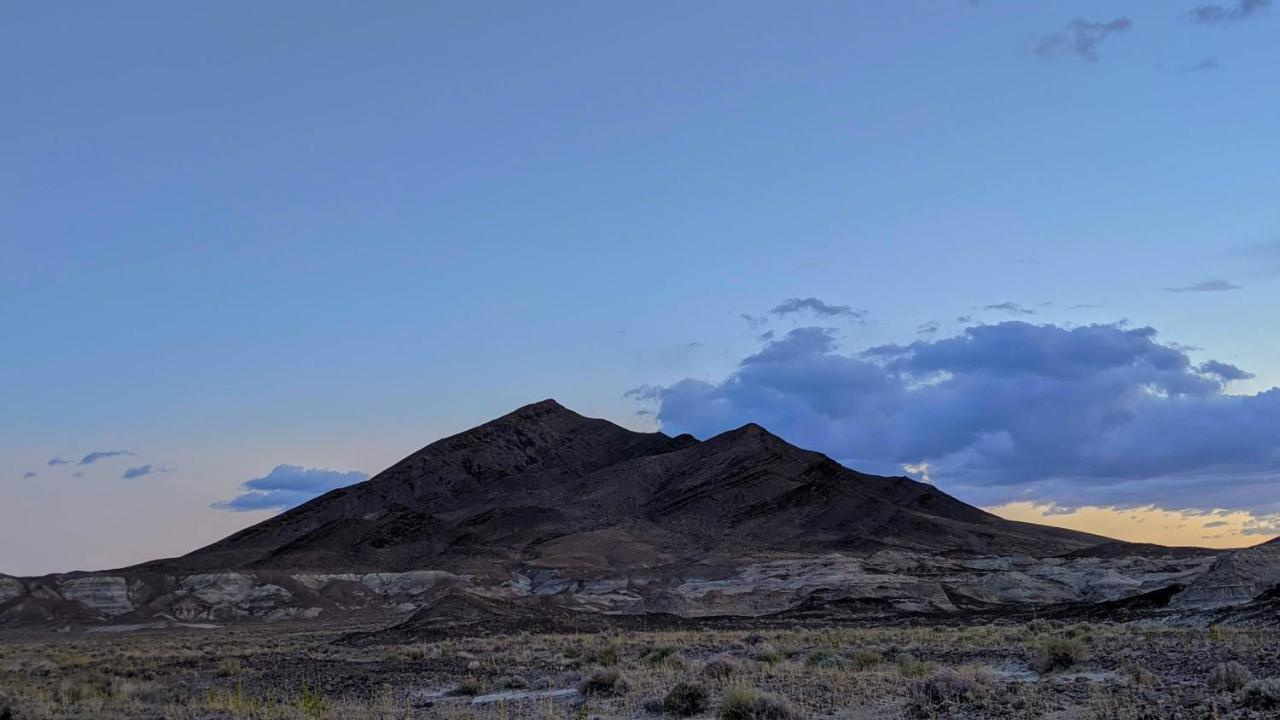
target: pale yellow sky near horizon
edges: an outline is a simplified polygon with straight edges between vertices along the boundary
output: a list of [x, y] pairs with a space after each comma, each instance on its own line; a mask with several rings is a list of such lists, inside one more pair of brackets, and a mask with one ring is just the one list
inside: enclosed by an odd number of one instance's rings
[[1194, 546], [1216, 548], [1235, 548], [1256, 545], [1275, 538], [1275, 534], [1246, 534], [1246, 530], [1257, 525], [1260, 519], [1244, 511], [1216, 510], [1202, 514], [1165, 510], [1154, 507], [1132, 508], [1098, 507], [1082, 507], [1067, 512], [1051, 505], [1022, 501], [983, 508], [1006, 519], [1044, 524], [1097, 534], [1121, 540], [1175, 546]]

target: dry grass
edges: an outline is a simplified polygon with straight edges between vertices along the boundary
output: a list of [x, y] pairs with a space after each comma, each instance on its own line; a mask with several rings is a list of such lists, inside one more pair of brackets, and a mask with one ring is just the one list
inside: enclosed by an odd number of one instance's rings
[[[306, 718], [366, 718], [380, 720], [444, 717], [505, 720], [517, 718], [636, 717], [658, 708], [668, 715], [755, 717], [876, 718], [934, 717], [1015, 718], [1049, 715], [1123, 720], [1177, 709], [1187, 717], [1247, 717], [1278, 698], [1275, 680], [1237, 683], [1216, 693], [1209, 680], [1215, 666], [1234, 661], [1259, 678], [1280, 676], [1280, 633], [1252, 630], [1035, 625], [953, 628], [802, 628], [745, 632], [723, 630], [464, 638], [386, 646], [350, 647], [332, 642], [348, 627], [274, 626], [108, 636], [0, 634], [0, 708], [10, 706], [16, 718]], [[1064, 654], [1071, 663], [1053, 662], [1053, 671], [1038, 676], [1033, 669], [1041, 655]]]

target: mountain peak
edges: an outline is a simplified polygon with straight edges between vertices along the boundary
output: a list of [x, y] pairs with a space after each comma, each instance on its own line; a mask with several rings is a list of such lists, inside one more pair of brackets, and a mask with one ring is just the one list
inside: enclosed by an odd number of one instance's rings
[[561, 412], [571, 413], [573, 412], [561, 404], [556, 400], [552, 398], [549, 398], [522, 406], [509, 413], [508, 416], [542, 415], [543, 414]]
[[784, 440], [775, 435], [762, 426], [752, 421], [737, 428], [727, 431], [715, 436], [708, 441], [729, 444], [754, 441], [754, 442], [772, 444], [777, 443], [786, 444]]
[[562, 405], [554, 399], [550, 398], [522, 406], [496, 419], [490, 423], [511, 424], [523, 426], [531, 424], [544, 424], [549, 423], [556, 426], [570, 427], [589, 420], [587, 418]]

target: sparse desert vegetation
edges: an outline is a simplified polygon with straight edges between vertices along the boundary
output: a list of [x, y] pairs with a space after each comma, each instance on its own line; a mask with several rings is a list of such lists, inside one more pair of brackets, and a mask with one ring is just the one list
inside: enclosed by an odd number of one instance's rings
[[343, 641], [351, 626], [269, 625], [109, 634], [7, 630], [0, 634], [0, 717], [25, 718], [377, 719], [432, 718], [573, 718], [716, 717], [728, 720], [789, 720], [793, 718], [1023, 718], [1044, 716], [1088, 720], [1164, 717], [1260, 718], [1280, 710], [1280, 632], [1265, 630], [1040, 623], [973, 627], [791, 628], [753, 631], [716, 630], [468, 637], [387, 645], [356, 645]]

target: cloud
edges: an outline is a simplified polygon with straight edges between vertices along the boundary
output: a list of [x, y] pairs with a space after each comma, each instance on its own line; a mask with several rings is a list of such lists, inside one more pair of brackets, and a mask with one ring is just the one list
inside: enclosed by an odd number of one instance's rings
[[623, 397], [642, 401], [655, 400], [660, 399], [663, 392], [663, 388], [654, 385], [644, 384], [628, 390], [624, 392]]
[[1225, 381], [1229, 381], [1249, 379], [1255, 377], [1252, 373], [1248, 373], [1233, 365], [1213, 360], [1209, 360], [1199, 365], [1196, 369], [1199, 373], [1213, 375], [1215, 375]]
[[987, 305], [980, 308], [984, 310], [999, 311], [1007, 313], [1014, 316], [1028, 316], [1035, 315], [1036, 311], [1021, 306], [1012, 302], [1007, 301], [1002, 303]]
[[1225, 279], [1208, 279], [1191, 285], [1168, 287], [1164, 288], [1167, 292], [1182, 293], [1224, 292], [1241, 289], [1241, 286], [1236, 285]]
[[146, 464], [138, 467], [127, 468], [122, 475], [122, 479], [128, 480], [142, 477], [153, 474], [173, 472], [173, 469], [165, 466], [154, 466], [150, 464]]
[[1061, 31], [1045, 35], [1032, 45], [1031, 50], [1034, 54], [1047, 58], [1069, 55], [1077, 56], [1090, 63], [1096, 63], [1100, 58], [1098, 51], [1099, 45], [1111, 36], [1128, 32], [1134, 23], [1124, 16], [1105, 22], [1092, 21], [1081, 18], [1074, 19]]
[[70, 461], [63, 459], [59, 457], [51, 458], [47, 463], [47, 465], [52, 467], [54, 466], [65, 465], [70, 464]]
[[33, 471], [29, 471], [24, 473], [22, 477], [23, 480], [35, 478], [39, 474]]
[[265, 476], [248, 480], [241, 485], [241, 493], [231, 500], [218, 502], [212, 505], [216, 510], [243, 511], [291, 508], [332, 490], [364, 481], [369, 475], [356, 471], [338, 471], [326, 469], [310, 469], [294, 465], [281, 464]]
[[792, 298], [785, 300], [770, 311], [771, 314], [781, 317], [807, 311], [818, 317], [825, 318], [844, 318], [854, 322], [863, 323], [867, 314], [866, 310], [855, 309], [847, 305], [837, 305], [829, 304], [817, 298], [810, 297], [808, 298]]
[[742, 360], [729, 376], [718, 382], [687, 379], [665, 388], [649, 387], [643, 395], [656, 402], [663, 431], [706, 437], [755, 421], [799, 446], [820, 450], [849, 466], [869, 472], [900, 475], [902, 466], [927, 463], [932, 481], [971, 502], [989, 505], [1029, 499], [1071, 508], [1082, 504], [1123, 507], [1154, 504], [1162, 508], [1248, 508], [1280, 513], [1280, 387], [1253, 395], [1227, 395], [1226, 382], [1248, 374], [1236, 367], [1212, 360], [1195, 365], [1185, 350], [1160, 341], [1154, 328], [1104, 324], [1072, 327], [1009, 321], [969, 327], [956, 336], [840, 352], [832, 330], [802, 326]]
[[1186, 74], [1205, 72], [1212, 72], [1220, 69], [1220, 64], [1216, 57], [1208, 57], [1196, 63], [1183, 67], [1182, 72]]
[[1212, 4], [1206, 4], [1195, 7], [1184, 16], [1190, 22], [1202, 25], [1222, 25], [1234, 23], [1250, 19], [1265, 14], [1271, 4], [1271, 0], [1238, 0], [1234, 5]]
[[1225, 526], [1229, 524], [1226, 520], [1219, 520], [1217, 521], [1212, 521], [1204, 523], [1203, 528], [1212, 528], [1221, 527]]
[[918, 325], [916, 330], [917, 334], [928, 335], [936, 334], [940, 328], [940, 324], [934, 321], [930, 321]]
[[1267, 274], [1280, 275], [1280, 241], [1255, 244], [1239, 250], [1236, 254], [1247, 259], [1252, 269], [1259, 270]]
[[112, 451], [93, 451], [84, 456], [78, 464], [82, 466], [90, 465], [100, 460], [120, 456], [136, 456], [134, 452], [119, 450]]

